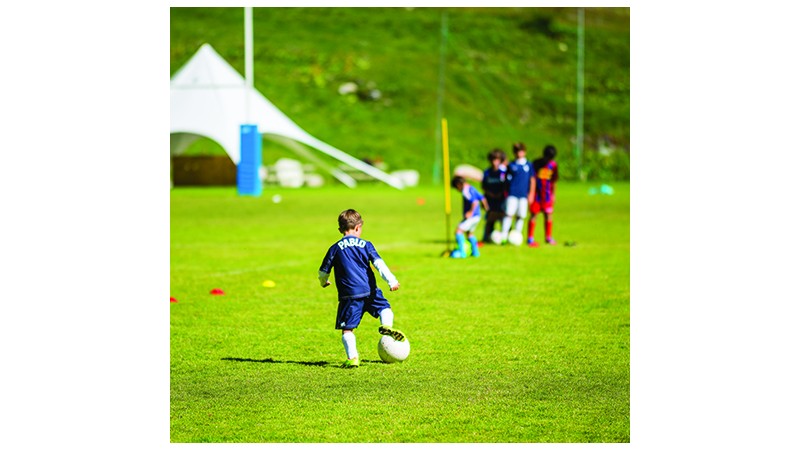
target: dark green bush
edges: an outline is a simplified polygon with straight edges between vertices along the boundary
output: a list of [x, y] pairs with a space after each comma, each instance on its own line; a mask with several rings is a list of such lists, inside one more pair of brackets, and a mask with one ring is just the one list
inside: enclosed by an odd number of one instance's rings
[[[580, 171], [578, 159], [574, 153], [559, 155], [557, 159], [559, 167], [559, 175], [562, 180], [606, 181], [630, 181], [630, 156], [628, 152], [623, 150], [615, 150], [608, 152], [601, 152], [596, 149], [585, 149], [580, 162]], [[584, 177], [579, 176], [581, 171]]]

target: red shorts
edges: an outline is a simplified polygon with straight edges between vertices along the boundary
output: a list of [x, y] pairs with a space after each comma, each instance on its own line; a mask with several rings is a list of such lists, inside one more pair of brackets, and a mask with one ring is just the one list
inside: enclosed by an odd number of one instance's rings
[[534, 215], [538, 214], [539, 212], [543, 212], [548, 214], [552, 214], [554, 209], [554, 204], [552, 201], [548, 202], [540, 202], [534, 201], [530, 206], [530, 213]]

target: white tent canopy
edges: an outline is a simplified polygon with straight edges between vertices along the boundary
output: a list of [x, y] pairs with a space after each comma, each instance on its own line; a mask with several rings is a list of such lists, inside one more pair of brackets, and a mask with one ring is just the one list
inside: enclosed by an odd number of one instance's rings
[[[309, 146], [398, 189], [404, 188], [402, 181], [312, 136], [297, 125], [254, 88], [248, 87], [245, 79], [208, 44], [204, 44], [197, 52], [171, 79], [171, 154], [180, 154], [192, 142], [200, 136], [207, 137], [219, 143], [237, 166], [240, 158], [240, 124], [255, 124], [262, 135], [273, 135], [289, 139]], [[330, 168], [331, 174], [348, 186], [355, 187], [356, 181], [341, 170]]]

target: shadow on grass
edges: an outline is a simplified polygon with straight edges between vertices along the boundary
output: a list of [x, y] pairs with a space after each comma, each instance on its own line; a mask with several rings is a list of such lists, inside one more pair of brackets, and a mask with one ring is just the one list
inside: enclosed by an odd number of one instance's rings
[[[316, 366], [323, 367], [327, 366], [336, 367], [340, 367], [342, 363], [331, 363], [327, 361], [293, 361], [289, 360], [283, 361], [270, 358], [263, 359], [241, 358], [228, 357], [220, 359], [225, 361], [246, 362], [282, 364], [296, 364], [306, 366]], [[377, 360], [361, 360], [362, 363], [377, 363], [384, 364], [383, 361]]]

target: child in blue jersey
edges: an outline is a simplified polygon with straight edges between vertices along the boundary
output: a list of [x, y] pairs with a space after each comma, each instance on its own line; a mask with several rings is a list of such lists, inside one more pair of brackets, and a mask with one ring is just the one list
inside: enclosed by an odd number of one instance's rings
[[457, 248], [451, 253], [451, 257], [456, 258], [466, 258], [465, 239], [465, 232], [472, 248], [471, 256], [475, 257], [479, 257], [478, 243], [474, 233], [477, 228], [481, 218], [481, 206], [488, 210], [488, 205], [485, 197], [472, 186], [461, 176], [455, 176], [451, 182], [452, 187], [461, 192], [463, 199], [463, 211], [464, 219], [457, 227], [455, 237], [456, 235]]
[[508, 194], [506, 201], [506, 215], [503, 220], [503, 242], [506, 242], [511, 228], [513, 219], [516, 218], [515, 230], [522, 233], [529, 207], [533, 200], [535, 189], [535, 176], [532, 163], [526, 159], [526, 148], [524, 143], [518, 142], [513, 145], [513, 149], [515, 160], [508, 165], [506, 179]]
[[486, 225], [484, 230], [483, 243], [491, 243], [491, 234], [494, 230], [496, 223], [501, 221], [505, 215], [506, 183], [506, 169], [505, 164], [506, 156], [504, 152], [496, 148], [487, 154], [487, 158], [491, 166], [484, 170], [481, 186], [488, 205], [486, 216]]
[[354, 368], [359, 366], [359, 356], [353, 331], [360, 323], [363, 315], [367, 313], [380, 320], [379, 334], [392, 336], [396, 340], [402, 341], [406, 338], [402, 332], [392, 328], [394, 316], [389, 303], [377, 286], [375, 276], [370, 266], [370, 262], [377, 269], [381, 276], [389, 285], [391, 291], [399, 290], [399, 282], [379, 255], [371, 242], [361, 239], [363, 220], [360, 214], [351, 208], [342, 212], [338, 217], [339, 231], [344, 236], [330, 247], [323, 260], [318, 274], [321, 287], [325, 288], [330, 285], [329, 276], [334, 270], [339, 301], [335, 329], [342, 329], [342, 340], [347, 358], [342, 367]]

